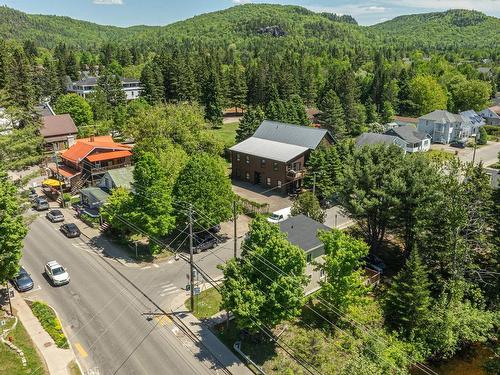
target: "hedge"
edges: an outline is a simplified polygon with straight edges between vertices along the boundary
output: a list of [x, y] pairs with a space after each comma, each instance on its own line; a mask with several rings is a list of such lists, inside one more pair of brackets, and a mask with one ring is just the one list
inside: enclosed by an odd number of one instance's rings
[[31, 304], [31, 308], [34, 314], [40, 322], [42, 326], [45, 330], [52, 338], [55, 342], [58, 348], [68, 349], [69, 345], [67, 339], [62, 330], [61, 322], [60, 322], [55, 313], [47, 304], [40, 302], [36, 301]]

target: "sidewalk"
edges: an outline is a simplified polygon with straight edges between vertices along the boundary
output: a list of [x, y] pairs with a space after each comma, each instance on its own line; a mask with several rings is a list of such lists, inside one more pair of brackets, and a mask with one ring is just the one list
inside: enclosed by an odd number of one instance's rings
[[186, 294], [184, 293], [178, 295], [172, 300], [170, 309], [175, 315], [203, 344], [222, 365], [227, 368], [230, 373], [236, 375], [252, 375], [253, 373], [230, 349], [226, 347], [208, 327], [185, 309], [184, 303], [187, 298]]
[[76, 357], [71, 349], [61, 349], [57, 347], [53, 340], [43, 328], [38, 320], [33, 314], [30, 308], [24, 299], [17, 293], [12, 300], [12, 306], [17, 312], [17, 317], [22, 323], [29, 335], [44, 359], [49, 371], [50, 375], [71, 375], [68, 369], [68, 365], [74, 360], [76, 361]]

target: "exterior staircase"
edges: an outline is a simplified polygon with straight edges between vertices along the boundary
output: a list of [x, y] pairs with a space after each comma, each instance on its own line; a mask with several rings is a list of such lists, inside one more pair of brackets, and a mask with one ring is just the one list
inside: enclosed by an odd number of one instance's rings
[[73, 196], [77, 194], [80, 190], [80, 189], [84, 187], [88, 180], [88, 177], [84, 177], [86, 178], [80, 178], [71, 188], [71, 195]]
[[99, 228], [101, 232], [105, 232], [110, 228], [110, 224], [107, 222], [103, 222], [100, 226]]

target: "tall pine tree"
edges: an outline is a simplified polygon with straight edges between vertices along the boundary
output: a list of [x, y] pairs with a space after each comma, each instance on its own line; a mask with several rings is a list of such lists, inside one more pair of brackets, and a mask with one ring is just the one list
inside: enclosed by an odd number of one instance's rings
[[323, 127], [329, 130], [333, 134], [335, 138], [340, 139], [345, 137], [347, 133], [344, 112], [342, 106], [338, 97], [333, 90], [329, 90], [326, 94], [321, 102], [319, 107], [322, 111], [319, 117], [320, 123]]
[[402, 333], [406, 338], [410, 338], [417, 328], [421, 328], [428, 315], [431, 304], [431, 299], [427, 271], [421, 260], [420, 256], [417, 250], [414, 248], [404, 267], [393, 280], [390, 288], [387, 294], [385, 306], [385, 318], [387, 323], [394, 329]]

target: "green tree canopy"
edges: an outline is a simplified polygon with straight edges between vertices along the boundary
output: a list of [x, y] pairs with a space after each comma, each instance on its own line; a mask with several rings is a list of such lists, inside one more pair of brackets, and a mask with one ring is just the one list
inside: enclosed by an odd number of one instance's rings
[[[228, 220], [232, 214], [232, 204], [234, 197], [224, 161], [219, 156], [212, 156], [205, 153], [200, 153], [192, 155], [177, 179], [174, 191], [174, 196], [176, 200], [187, 209], [191, 204], [194, 212], [195, 226], [197, 229], [210, 228], [215, 225]], [[183, 222], [187, 220], [185, 211], [181, 211], [179, 217]]]
[[321, 102], [319, 108], [323, 111], [320, 115], [320, 124], [325, 128], [331, 131], [332, 134], [335, 138], [340, 139], [344, 138], [347, 134], [347, 129], [345, 121], [345, 115], [340, 100], [336, 94], [333, 90], [329, 90], [323, 98]]
[[325, 301], [334, 306], [336, 311], [332, 311], [331, 307], [326, 307], [326, 311], [333, 319], [338, 320], [337, 312], [341, 314], [353, 305], [359, 304], [367, 295], [369, 289], [365, 284], [363, 277], [363, 273], [364, 258], [368, 253], [368, 248], [367, 244], [350, 236], [339, 230], [334, 229], [329, 232], [323, 232], [319, 236], [325, 247], [325, 257], [324, 262], [318, 262], [317, 267], [324, 271], [326, 278], [319, 282], [321, 286], [320, 294]]
[[326, 212], [321, 208], [318, 200], [315, 195], [311, 192], [306, 191], [298, 196], [296, 200], [293, 203], [291, 211], [292, 216], [302, 214], [308, 217], [321, 223], [324, 223], [326, 216]]
[[390, 327], [399, 331], [407, 338], [412, 337], [416, 330], [422, 329], [428, 317], [430, 308], [432, 303], [430, 292], [427, 270], [422, 262], [417, 250], [415, 248], [411, 253], [404, 267], [393, 280], [386, 296], [385, 311], [386, 321]]
[[224, 277], [225, 281], [222, 288], [222, 307], [235, 315], [237, 325], [241, 328], [247, 328], [253, 331], [258, 331], [261, 325], [271, 329], [281, 322], [295, 317], [300, 314], [304, 294], [303, 289], [307, 283], [307, 278], [304, 274], [306, 263], [303, 250], [289, 243], [284, 234], [280, 232], [279, 228], [267, 222], [265, 218], [257, 218], [252, 222], [250, 231], [245, 243], [247, 250], [240, 259], [232, 259], [223, 266]]
[[64, 114], [68, 113], [72, 118], [77, 126], [86, 125], [91, 125], [93, 122], [93, 116], [92, 109], [88, 102], [82, 97], [73, 93], [63, 95], [58, 98], [54, 106], [54, 111], [58, 114]]
[[423, 115], [438, 109], [446, 109], [448, 99], [445, 91], [442, 86], [438, 83], [436, 79], [428, 75], [418, 75], [409, 82], [409, 100], [415, 105], [415, 115]]
[[20, 201], [17, 195], [17, 190], [4, 171], [0, 169], [0, 283], [5, 282], [16, 275], [19, 269], [19, 262], [21, 258], [21, 251], [23, 247], [23, 240], [27, 233], [27, 229], [23, 221], [20, 210]]
[[252, 136], [255, 132], [264, 119], [264, 113], [260, 107], [249, 107], [245, 112], [239, 123], [238, 128], [236, 131], [236, 142], [241, 142], [246, 139]]

